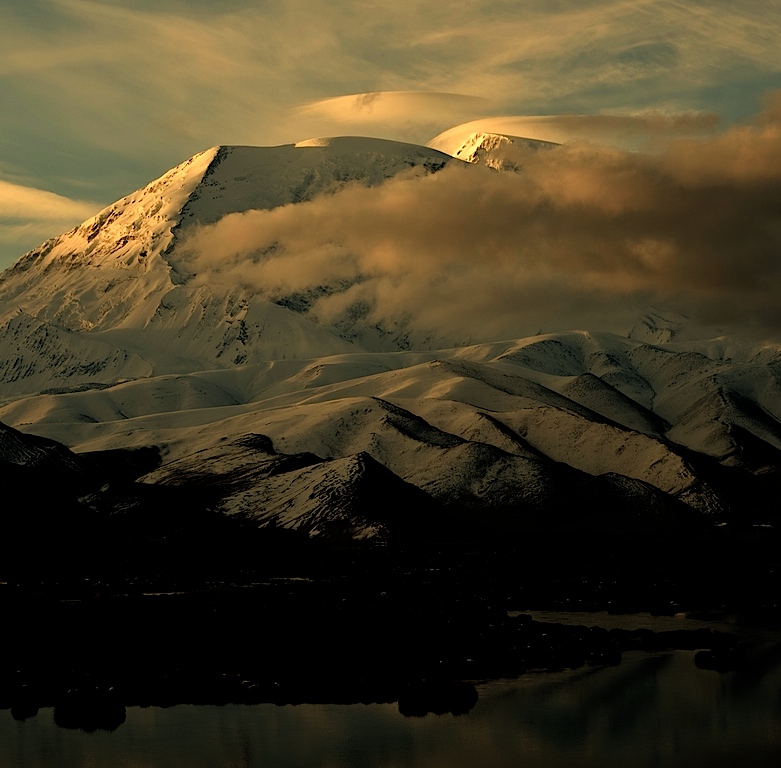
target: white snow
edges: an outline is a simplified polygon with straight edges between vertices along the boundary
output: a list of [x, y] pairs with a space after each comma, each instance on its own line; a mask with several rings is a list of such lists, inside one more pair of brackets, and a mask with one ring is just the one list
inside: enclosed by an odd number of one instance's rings
[[[501, 134], [482, 132], [475, 132], [465, 138], [462, 143], [445, 143], [448, 153], [457, 159], [474, 164], [481, 164], [501, 171], [522, 171], [524, 159], [528, 152], [532, 152], [557, 146], [555, 143]], [[432, 148], [438, 145], [432, 143]]]
[[[359, 523], [349, 495], [375, 463], [444, 502], [457, 497], [493, 509], [510, 503], [539, 510], [566, 483], [590, 474], [606, 487], [620, 475], [631, 493], [646, 484], [703, 512], [719, 510], [719, 498], [685, 458], [691, 450], [727, 465], [758, 472], [781, 457], [781, 344], [752, 344], [732, 338], [686, 339], [680, 323], [648, 314], [629, 338], [596, 331], [573, 331], [445, 349], [369, 352], [303, 315], [242, 288], [223, 287], [188, 275], [185, 255], [176, 253], [178, 238], [194, 223], [212, 223], [228, 213], [292, 204], [348, 183], [377, 184], [411, 166], [436, 167], [448, 160], [440, 152], [412, 145], [361, 138], [331, 138], [272, 148], [220, 147], [203, 152], [69, 232], [44, 244], [0, 276], [0, 421], [28, 432], [54, 438], [80, 451], [154, 444], [164, 451], [166, 464], [146, 482], [173, 482], [205, 468], [212, 477], [256, 477], [226, 493], [221, 508], [316, 531], [327, 525], [356, 525], [354, 536], [382, 535], [374, 520]], [[470, 162], [516, 146], [519, 139], [484, 135], [471, 136], [461, 152]], [[276, 475], [263, 474], [283, 454], [314, 453], [314, 463]], [[250, 450], [239, 440], [249, 433], [270, 437], [273, 453]]]

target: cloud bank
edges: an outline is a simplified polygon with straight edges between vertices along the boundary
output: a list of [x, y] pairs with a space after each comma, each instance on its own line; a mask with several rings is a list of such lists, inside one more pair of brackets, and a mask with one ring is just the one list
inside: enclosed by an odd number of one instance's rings
[[409, 317], [413, 328], [445, 338], [492, 339], [573, 328], [625, 331], [649, 304], [687, 314], [700, 323], [758, 333], [781, 331], [781, 141], [781, 95], [776, 94], [755, 120], [707, 138], [673, 140], [662, 152], [646, 154], [577, 143], [539, 152], [526, 151], [522, 173], [504, 173], [454, 163], [437, 174], [395, 179], [377, 188], [349, 187], [333, 195], [272, 210], [233, 214], [194, 233], [179, 257], [205, 279], [246, 286], [273, 298], [309, 291], [324, 284], [341, 288], [315, 300], [310, 311], [322, 322], [336, 322], [360, 308], [366, 322], [388, 324]]

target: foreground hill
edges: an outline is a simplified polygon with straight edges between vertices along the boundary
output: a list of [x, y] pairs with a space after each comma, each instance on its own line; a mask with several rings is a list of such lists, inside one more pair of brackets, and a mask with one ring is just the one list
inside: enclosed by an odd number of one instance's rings
[[[409, 532], [409, 505], [418, 507], [421, 531], [436, 529], [446, 538], [470, 519], [473, 532], [592, 526], [614, 530], [687, 526], [694, 517], [719, 522], [751, 505], [756, 495], [777, 483], [781, 437], [772, 410], [779, 399], [776, 363], [718, 361], [690, 350], [682, 352], [607, 334], [572, 333], [424, 353], [362, 353], [141, 379], [98, 390], [30, 396], [0, 407], [0, 418], [23, 429], [67, 442], [81, 452], [154, 446], [162, 453], [162, 467], [140, 479], [144, 483], [210, 489], [217, 510], [320, 535], [328, 530], [316, 521], [323, 515], [343, 519], [340, 536], [383, 537], [393, 528], [393, 513], [376, 514], [380, 506], [397, 508], [400, 527]], [[426, 510], [452, 509], [456, 518], [429, 518]]]

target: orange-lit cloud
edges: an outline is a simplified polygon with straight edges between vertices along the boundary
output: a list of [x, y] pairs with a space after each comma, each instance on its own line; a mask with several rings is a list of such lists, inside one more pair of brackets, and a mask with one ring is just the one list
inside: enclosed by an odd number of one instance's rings
[[412, 140], [419, 138], [423, 132], [436, 133], [441, 127], [462, 121], [464, 117], [489, 113], [493, 105], [488, 99], [458, 94], [411, 91], [373, 92], [348, 95], [320, 100], [300, 107], [297, 111], [303, 126], [311, 126], [315, 131], [317, 126], [325, 124], [331, 125], [338, 133], [374, 134], [379, 131], [408, 137]]
[[534, 116], [505, 116], [485, 118], [452, 127], [430, 140], [427, 145], [452, 155], [468, 136], [478, 132], [494, 133], [535, 139], [557, 143], [569, 143], [575, 141], [584, 141], [635, 150], [648, 150], [672, 139], [690, 136], [695, 137], [714, 133], [720, 122], [719, 115], [712, 113], [682, 113], [668, 114], [656, 112], [636, 115], [556, 115]]
[[98, 204], [79, 200], [75, 200], [47, 191], [7, 181], [0, 179], [0, 241], [11, 247], [16, 246], [20, 254], [32, 246], [72, 227], [93, 215], [102, 207]]
[[79, 222], [95, 214], [99, 208], [96, 204], [83, 201], [73, 200], [51, 192], [8, 182], [0, 179], [0, 219], [25, 219]]
[[707, 138], [677, 140], [655, 155], [577, 143], [540, 152], [526, 151], [522, 173], [503, 173], [455, 163], [437, 174], [393, 180], [378, 188], [353, 187], [306, 203], [232, 215], [196, 233], [178, 257], [213, 278], [250, 286], [274, 298], [328, 284], [351, 284], [350, 289], [317, 299], [311, 311], [325, 322], [337, 320], [350, 307], [363, 306], [367, 323], [414, 317], [414, 327], [441, 337], [485, 339], [578, 327], [627, 331], [636, 315], [651, 303], [691, 315], [699, 322], [766, 332], [781, 330], [781, 212], [781, 120], [777, 97], [755, 121]]

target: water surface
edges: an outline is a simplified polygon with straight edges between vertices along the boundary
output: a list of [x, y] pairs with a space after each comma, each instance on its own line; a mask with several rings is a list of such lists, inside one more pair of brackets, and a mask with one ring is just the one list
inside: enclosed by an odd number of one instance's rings
[[695, 668], [691, 652], [680, 651], [658, 654], [628, 653], [620, 666], [531, 675], [479, 685], [480, 699], [469, 715], [404, 718], [394, 704], [348, 705], [242, 705], [128, 708], [126, 722], [115, 731], [88, 733], [56, 727], [50, 708], [23, 722], [15, 722], [7, 710], [0, 712], [0, 765], [23, 768], [233, 768], [237, 766], [272, 768], [503, 768], [518, 766], [549, 768], [667, 768], [767, 767], [781, 765], [781, 643], [767, 643], [753, 651], [747, 669], [725, 674]]

